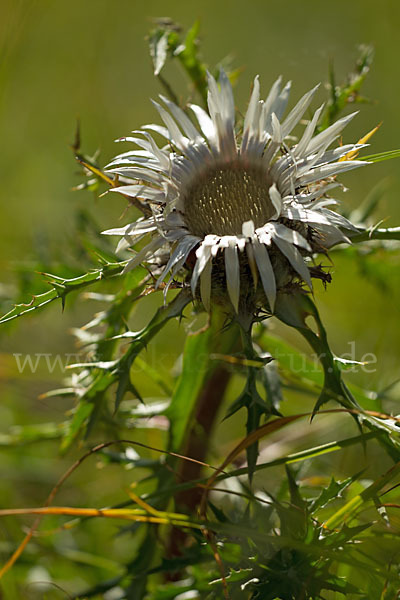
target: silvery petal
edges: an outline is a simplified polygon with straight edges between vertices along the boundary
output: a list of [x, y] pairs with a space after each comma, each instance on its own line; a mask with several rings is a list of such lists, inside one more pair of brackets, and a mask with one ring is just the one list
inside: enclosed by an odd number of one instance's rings
[[282, 78], [280, 76], [273, 84], [267, 97], [263, 104], [260, 116], [259, 127], [261, 133], [266, 133], [266, 130], [270, 128], [271, 115], [273, 111], [273, 107], [279, 93]]
[[160, 104], [153, 100], [152, 101], [153, 105], [155, 106], [158, 111], [168, 130], [170, 132], [171, 140], [181, 151], [185, 151], [189, 141], [181, 132], [175, 121], [172, 117]]
[[254, 239], [252, 245], [258, 269], [266, 296], [270, 306], [271, 312], [273, 312], [276, 298], [276, 286], [275, 277], [267, 249], [264, 244], [263, 244]]
[[156, 289], [160, 285], [169, 271], [179, 262], [183, 263], [187, 258], [192, 249], [202, 240], [195, 236], [187, 235], [182, 238], [175, 249], [172, 253], [168, 262], [163, 271], [158, 279], [156, 285]]
[[[297, 202], [309, 202], [317, 198], [319, 198], [325, 194], [330, 190], [340, 186], [341, 184], [337, 182], [327, 184], [323, 185], [312, 192], [309, 193], [305, 191], [295, 196], [294, 197]], [[284, 200], [285, 203], [285, 197]]]
[[283, 140], [283, 134], [282, 130], [281, 125], [275, 113], [273, 113], [271, 117], [272, 133], [272, 141], [278, 144], [281, 144]]
[[193, 271], [191, 281], [191, 286], [192, 294], [195, 295], [198, 280], [201, 274], [209, 261], [212, 260], [211, 254], [211, 250], [212, 246], [207, 244], [203, 242], [199, 247], [196, 252], [197, 259]]
[[161, 237], [155, 237], [150, 243], [139, 251], [127, 264], [122, 272], [124, 274], [132, 270], [138, 266], [142, 262], [151, 254], [152, 254], [161, 247], [165, 244], [165, 240]]
[[291, 244], [294, 244], [303, 248], [311, 252], [311, 247], [305, 238], [298, 232], [292, 229], [291, 229], [280, 223], [271, 223], [271, 227], [272, 226], [277, 236], [282, 239]]
[[121, 228], [117, 228], [106, 230], [100, 233], [104, 235], [116, 235], [120, 236], [125, 235], [139, 235], [153, 231], [157, 228], [157, 223], [155, 217], [147, 220], [139, 220], [133, 223], [127, 225]]
[[271, 113], [275, 113], [276, 117], [280, 120], [285, 112], [287, 106], [291, 88], [292, 83], [290, 81], [286, 83], [283, 89], [274, 103], [271, 107]]
[[334, 226], [330, 225], [323, 225], [317, 224], [316, 229], [321, 237], [321, 241], [324, 247], [328, 249], [337, 244], [342, 243], [346, 243], [351, 244], [351, 241], [341, 230]]
[[252, 238], [254, 234], [255, 230], [254, 223], [252, 220], [251, 220], [244, 222], [242, 225], [242, 233], [244, 237], [248, 238]]
[[314, 164], [318, 166], [322, 164], [327, 164], [331, 162], [336, 161], [344, 156], [350, 152], [356, 152], [363, 148], [367, 147], [369, 144], [346, 144], [348, 145], [339, 146], [331, 150], [325, 151], [321, 156]]
[[360, 167], [366, 166], [368, 163], [364, 161], [359, 161], [353, 160], [351, 161], [344, 161], [313, 168], [307, 173], [298, 178], [299, 183], [302, 185], [306, 185], [314, 182], [320, 180]]
[[219, 150], [219, 158], [222, 156], [224, 160], [234, 159], [236, 157], [237, 151], [235, 139], [233, 130], [225, 127], [222, 117], [220, 113], [215, 113], [214, 118], [216, 129], [218, 134]]
[[224, 251], [225, 262], [226, 280], [228, 293], [231, 301], [236, 313], [238, 313], [239, 309], [240, 285], [240, 268], [236, 245], [232, 242]]
[[307, 209], [301, 206], [296, 206], [291, 205], [283, 207], [285, 208], [282, 211], [282, 216], [293, 220], [297, 220], [306, 223], [314, 224], [318, 223], [327, 225], [331, 225], [330, 220], [319, 211], [315, 211]]
[[159, 185], [162, 183], [163, 179], [162, 175], [158, 172], [143, 168], [130, 166], [128, 167], [123, 167], [108, 169], [104, 172], [111, 173], [120, 175], [123, 177], [142, 180], [154, 184]]
[[188, 138], [194, 141], [197, 140], [199, 141], [203, 139], [201, 135], [182, 109], [174, 103], [169, 100], [164, 96], [160, 95], [161, 98], [173, 115], [175, 119], [179, 124], [182, 128]]
[[203, 304], [206, 310], [209, 312], [211, 307], [211, 280], [212, 264], [212, 260], [209, 260], [206, 264], [200, 276], [200, 293]]
[[337, 226], [350, 230], [354, 231], [358, 231], [357, 227], [356, 227], [347, 219], [343, 216], [338, 213], [325, 208], [321, 208], [321, 213], [327, 217], [329, 221]]
[[318, 85], [304, 95], [292, 110], [288, 116], [282, 124], [282, 137], [284, 138], [289, 135], [295, 126], [299, 121], [310, 104], [314, 95], [319, 87], [319, 83]]
[[221, 90], [220, 95], [221, 100], [220, 102], [220, 106], [222, 110], [222, 115], [227, 126], [228, 126], [234, 130], [235, 122], [235, 107], [232, 87], [228, 77], [222, 68], [220, 71], [219, 81]]
[[155, 157], [158, 161], [161, 166], [165, 169], [169, 169], [170, 163], [169, 156], [164, 153], [157, 145], [151, 135], [146, 132], [144, 132], [152, 152]]
[[355, 112], [340, 119], [334, 123], [329, 127], [318, 134], [311, 140], [306, 150], [309, 155], [313, 153], [323, 146], [329, 146], [338, 136], [341, 132], [354, 117], [359, 113]]
[[317, 110], [314, 114], [312, 119], [307, 125], [303, 135], [301, 139], [297, 145], [294, 150], [297, 157], [303, 157], [306, 153], [307, 148], [310, 142], [313, 135], [321, 114], [324, 107], [323, 103]]
[[293, 268], [308, 285], [312, 291], [313, 289], [309, 270], [304, 261], [302, 256], [296, 247], [277, 236], [274, 236], [274, 241], [277, 246], [286, 257], [292, 266]]
[[171, 136], [170, 133], [167, 128], [160, 125], [154, 124], [149, 124], [142, 126], [141, 130], [148, 130], [153, 131], [157, 133], [169, 141], [171, 140]]
[[271, 218], [277, 218], [280, 216], [282, 208], [282, 199], [280, 194], [275, 183], [269, 188], [269, 196], [273, 205], [275, 209], [275, 215]]
[[137, 198], [144, 198], [152, 201], [161, 202], [165, 201], [165, 194], [162, 190], [151, 188], [147, 186], [141, 185], [127, 185], [116, 188], [112, 188], [109, 192], [116, 192], [120, 193], [125, 196]]
[[196, 117], [200, 127], [204, 135], [208, 141], [211, 148], [216, 148], [216, 130], [213, 121], [203, 108], [194, 104], [189, 105], [191, 109], [194, 113]]
[[259, 76], [255, 77], [253, 86], [253, 90], [247, 111], [246, 112], [243, 128], [243, 135], [241, 147], [241, 153], [245, 152], [249, 144], [249, 139], [253, 136], [259, 137], [259, 131], [258, 124], [259, 126], [260, 104], [259, 102], [260, 98], [260, 91]]
[[143, 235], [135, 236], [130, 236], [126, 235], [120, 239], [115, 250], [115, 252], [117, 255], [121, 252], [131, 247], [142, 240], [145, 236], [147, 234], [141, 234]]

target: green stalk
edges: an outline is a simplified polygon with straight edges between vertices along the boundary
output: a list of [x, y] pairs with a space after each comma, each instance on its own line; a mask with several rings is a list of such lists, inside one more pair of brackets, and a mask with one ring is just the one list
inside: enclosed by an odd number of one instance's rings
[[[225, 327], [226, 315], [219, 307], [214, 307], [207, 327], [193, 334], [188, 335], [185, 343], [182, 372], [175, 386], [170, 405], [165, 413], [170, 421], [168, 451], [179, 453], [204, 462], [210, 449], [210, 439], [225, 393], [231, 374], [225, 365], [212, 358], [213, 354], [232, 354], [236, 349], [239, 332], [236, 324]], [[195, 487], [195, 483], [201, 476], [202, 469], [201, 465], [181, 460], [172, 456], [167, 456], [165, 469], [160, 470], [157, 481], [157, 487], [154, 493], [160, 497], [157, 510], [167, 510], [173, 502], [180, 511], [193, 515], [200, 500], [200, 489]], [[154, 526], [148, 526], [144, 541], [138, 550], [136, 559], [127, 567], [130, 573], [144, 573], [134, 579], [128, 591], [128, 597], [139, 589], [144, 591], [147, 587], [147, 574], [162, 558], [157, 538], [164, 532], [158, 532]], [[167, 531], [166, 545], [168, 557], [179, 556], [184, 550], [189, 534], [181, 529], [174, 527]], [[189, 486], [175, 494], [175, 489], [183, 481]], [[170, 573], [167, 578], [174, 577]]]
[[396, 227], [392, 228], [388, 228], [366, 229], [359, 228], [358, 233], [354, 233], [350, 234], [351, 241], [354, 243], [359, 243], [364, 241], [379, 240], [400, 240], [400, 227]]

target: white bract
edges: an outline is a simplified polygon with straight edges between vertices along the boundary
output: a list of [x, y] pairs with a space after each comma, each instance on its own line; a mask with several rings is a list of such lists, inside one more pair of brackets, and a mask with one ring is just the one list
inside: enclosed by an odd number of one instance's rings
[[[199, 289], [203, 304], [209, 311], [212, 291], [212, 269], [216, 267], [217, 255], [221, 253], [226, 287], [234, 309], [238, 312], [241, 289], [241, 265], [245, 258], [255, 281], [260, 280], [271, 311], [274, 307], [277, 289], [276, 257], [312, 289], [310, 271], [307, 265], [313, 253], [326, 249], [341, 241], [349, 241], [342, 230], [353, 230], [354, 226], [342, 216], [328, 209], [335, 201], [327, 197], [327, 192], [338, 185], [333, 176], [366, 164], [362, 161], [346, 160], [346, 155], [363, 147], [355, 144], [329, 148], [356, 113], [342, 118], [326, 129], [314, 135], [323, 106], [318, 109], [306, 126], [297, 144], [289, 146], [286, 140], [307, 110], [318, 87], [305, 94], [288, 115], [283, 119], [288, 100], [290, 83], [282, 88], [280, 77], [274, 84], [265, 100], [260, 100], [259, 80], [256, 76], [241, 135], [237, 135], [233, 93], [228, 77], [222, 71], [218, 82], [208, 74], [208, 113], [198, 105], [189, 105], [198, 124], [198, 128], [180, 107], [161, 95], [163, 105], [153, 102], [165, 125], [147, 125], [123, 140], [132, 142], [141, 148], [118, 155], [107, 168], [107, 172], [118, 175], [121, 185], [111, 190], [138, 200], [151, 216], [117, 229], [107, 230], [104, 234], [121, 236], [118, 251], [132, 246], [144, 235], [152, 235], [152, 240], [127, 263], [126, 272], [156, 254], [162, 246], [168, 245], [169, 257], [158, 280], [158, 285], [170, 275], [165, 291], [191, 255], [194, 259], [192, 263], [191, 286], [193, 294]], [[166, 146], [159, 148], [149, 131], [154, 131], [166, 139]]]

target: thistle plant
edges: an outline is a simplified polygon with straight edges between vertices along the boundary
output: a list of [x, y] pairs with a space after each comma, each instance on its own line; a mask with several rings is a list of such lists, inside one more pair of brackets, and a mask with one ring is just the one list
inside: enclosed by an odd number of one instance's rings
[[[45, 395], [74, 397], [75, 402], [62, 426], [53, 428], [63, 454], [76, 445], [89, 449], [55, 487], [44, 507], [0, 510], [0, 515], [31, 513], [40, 517], [0, 571], [5, 580], [45, 515], [68, 515], [83, 521], [100, 517], [132, 522], [120, 530], [129, 536], [133, 551], [112, 579], [104, 577], [101, 569], [89, 578], [86, 590], [70, 589], [70, 597], [139, 600], [206, 598], [293, 600], [348, 597], [390, 600], [399, 597], [398, 528], [386, 509], [398, 507], [397, 481], [400, 470], [399, 419], [371, 400], [371, 393], [345, 382], [341, 371], [350, 363], [335, 356], [314, 300], [314, 286], [331, 284], [330, 254], [341, 253], [350, 261], [349, 249], [400, 241], [400, 228], [369, 227], [370, 208], [343, 216], [335, 193], [344, 187], [345, 172], [400, 155], [400, 151], [366, 155], [366, 148], [377, 127], [350, 143], [344, 142], [345, 127], [357, 114], [340, 115], [349, 103], [357, 101], [372, 59], [372, 49], [363, 47], [355, 70], [342, 87], [331, 81], [330, 99], [312, 111], [319, 86], [310, 90], [288, 111], [290, 85], [277, 79], [263, 101], [257, 75], [243, 117], [237, 111], [231, 81], [234, 74], [229, 68], [207, 69], [199, 56], [197, 23], [185, 36], [171, 21], [162, 20], [148, 37], [155, 72], [165, 92], [153, 103], [160, 119], [117, 141], [131, 144], [104, 167], [81, 151], [79, 134], [72, 147], [85, 179], [79, 187], [107, 193], [108, 201], [128, 203], [123, 226], [106, 229], [96, 242], [97, 265], [84, 274], [71, 278], [45, 274], [52, 289], [34, 297], [29, 305], [17, 305], [0, 320], [5, 323], [60, 299], [64, 307], [68, 294], [98, 285], [91, 297], [106, 306], [74, 334], [86, 352], [86, 360], [70, 365], [74, 372], [64, 386]], [[144, 470], [116, 507], [55, 507], [54, 496], [74, 470], [95, 453], [104, 461]], [[371, 440], [395, 463], [374, 481], [367, 481], [358, 470], [339, 481], [329, 474], [315, 485], [306, 485], [318, 457], [353, 447], [362, 454]], [[335, 441], [266, 459], [263, 455], [269, 439], [285, 440], [285, 427], [309, 419], [313, 428], [321, 413], [329, 417], [332, 430], [345, 417], [358, 428], [347, 438], [334, 434]], [[145, 358], [149, 347], [170, 321], [190, 323], [179, 368], [170, 373], [164, 364], [150, 365]], [[299, 332], [319, 359], [318, 369], [304, 368], [300, 377], [284, 358], [305, 356], [273, 332], [273, 321]], [[200, 100], [183, 103], [162, 74], [167, 60], [180, 62]], [[215, 457], [213, 434], [223, 417], [229, 422], [236, 413], [241, 423], [241, 440], [230, 438], [228, 451]], [[313, 409], [287, 414], [285, 400], [291, 390], [313, 398]], [[162, 403], [144, 396], [134, 376], [137, 368], [162, 391]], [[136, 307], [152, 300], [157, 297], [155, 314], [141, 330], [135, 327]], [[163, 432], [159, 448], [143, 440], [141, 432], [146, 426]], [[284, 468], [273, 487], [267, 475], [272, 468]], [[106, 236], [120, 237], [115, 253]]]
[[[117, 250], [134, 246], [138, 238], [150, 232], [156, 232], [151, 241], [126, 264], [126, 273], [168, 244], [168, 261], [158, 278], [157, 286], [170, 274], [164, 293], [183, 266], [192, 261], [190, 282], [193, 296], [198, 292], [205, 309], [211, 311], [212, 301], [231, 302], [233, 311], [241, 316], [253, 315], [260, 307], [273, 315], [277, 292], [293, 287], [295, 282], [306, 283], [311, 291], [313, 273], [307, 260], [341, 242], [351, 242], [344, 232], [357, 231], [356, 227], [341, 215], [325, 207], [336, 203], [327, 193], [339, 185], [335, 178], [337, 174], [368, 164], [353, 158], [364, 145], [350, 144], [328, 150], [355, 113], [341, 119], [314, 136], [324, 104], [316, 111], [299, 141], [293, 146], [287, 145], [285, 141], [311, 104], [318, 86], [306, 94], [283, 120], [289, 97], [290, 83], [281, 89], [281, 79], [276, 81], [265, 101], [260, 101], [260, 84], [257, 76], [240, 137], [235, 132], [235, 104], [231, 85], [225, 71], [220, 72], [219, 85], [210, 73], [207, 78], [209, 114], [196, 104], [189, 106], [199, 122], [200, 132], [181, 108], [161, 95], [166, 108], [154, 102], [166, 127], [149, 125], [133, 133], [143, 135], [121, 139], [134, 143], [141, 148], [118, 155], [107, 168], [107, 172], [119, 176], [118, 185], [111, 190], [140, 202], [137, 207], [152, 217], [141, 219], [122, 228], [107, 230], [105, 234], [123, 236]], [[148, 130], [156, 131], [169, 142], [160, 150]], [[324, 278], [324, 272], [316, 270], [315, 276]]]

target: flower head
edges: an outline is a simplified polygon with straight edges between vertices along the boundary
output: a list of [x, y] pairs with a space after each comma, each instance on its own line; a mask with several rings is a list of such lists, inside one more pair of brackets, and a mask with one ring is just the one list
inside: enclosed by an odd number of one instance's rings
[[[185, 265], [191, 270], [190, 281], [193, 294], [199, 294], [206, 309], [210, 308], [211, 299], [218, 285], [226, 291], [235, 311], [239, 310], [242, 295], [250, 288], [249, 277], [260, 291], [270, 311], [274, 310], [277, 291], [296, 280], [312, 288], [310, 264], [313, 254], [324, 251], [340, 241], [349, 241], [344, 232], [355, 228], [347, 219], [326, 207], [337, 202], [327, 197], [328, 191], [339, 185], [333, 176], [367, 163], [346, 158], [347, 154], [359, 149], [360, 145], [342, 145], [329, 149], [355, 113], [341, 119], [315, 135], [323, 105], [315, 112], [297, 143], [289, 145], [288, 138], [309, 107], [318, 86], [305, 94], [284, 119], [291, 84], [281, 87], [280, 77], [274, 84], [265, 100], [260, 100], [259, 80], [256, 76], [241, 135], [237, 133], [233, 92], [228, 78], [222, 70], [218, 83], [208, 74], [208, 113], [197, 104], [189, 107], [198, 125], [178, 106], [161, 95], [162, 104], [153, 102], [165, 125], [148, 125], [124, 139], [141, 148], [118, 155], [106, 169], [117, 176], [121, 185], [112, 189], [139, 202], [146, 216], [122, 228], [107, 230], [105, 234], [123, 236], [117, 250], [132, 246], [146, 233], [153, 237], [128, 263], [125, 270], [129, 270], [153, 256], [164, 246], [168, 247], [168, 259], [158, 278], [158, 285], [170, 274], [165, 290]], [[160, 149], [149, 132], [154, 132], [166, 139], [166, 145]]]

